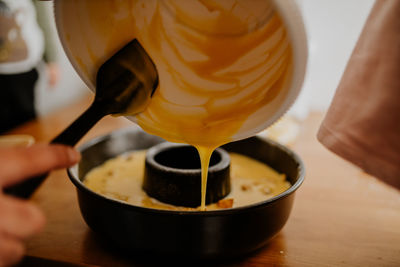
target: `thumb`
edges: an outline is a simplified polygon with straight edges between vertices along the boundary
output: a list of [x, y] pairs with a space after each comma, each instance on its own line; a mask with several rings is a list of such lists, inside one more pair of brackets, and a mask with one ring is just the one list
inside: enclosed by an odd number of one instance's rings
[[21, 182], [21, 181], [33, 176], [48, 172], [54, 169], [65, 168], [73, 165], [80, 160], [80, 153], [71, 147], [60, 145], [56, 145], [36, 144], [26, 148], [4, 148], [0, 149], [0, 187], [4, 187]]

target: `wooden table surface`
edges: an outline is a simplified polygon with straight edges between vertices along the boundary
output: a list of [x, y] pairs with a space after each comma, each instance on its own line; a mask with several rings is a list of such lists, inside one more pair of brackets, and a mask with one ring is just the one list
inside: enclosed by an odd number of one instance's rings
[[[275, 239], [263, 249], [245, 258], [227, 262], [219, 262], [218, 265], [242, 266], [400, 266], [400, 192], [376, 180], [328, 151], [318, 143], [315, 136], [323, 115], [313, 112], [302, 125], [302, 131], [296, 142], [292, 147], [304, 160], [306, 167], [306, 180], [297, 192], [293, 210], [287, 224]], [[42, 233], [30, 240], [27, 245], [27, 256], [21, 266], [141, 266], [146, 265], [143, 260], [133, 259], [116, 253], [100, 242], [87, 226], [81, 217], [74, 187], [67, 177], [65, 170], [53, 172], [43, 185], [34, 195], [33, 200], [43, 209], [47, 216], [47, 225]], [[11, 133], [25, 133], [33, 135], [37, 141], [47, 142], [63, 129], [89, 105], [89, 96], [81, 101], [52, 115], [24, 125]], [[106, 117], [95, 126], [81, 142], [84, 142], [92, 138], [122, 127], [134, 127], [131, 122], [123, 118]]]

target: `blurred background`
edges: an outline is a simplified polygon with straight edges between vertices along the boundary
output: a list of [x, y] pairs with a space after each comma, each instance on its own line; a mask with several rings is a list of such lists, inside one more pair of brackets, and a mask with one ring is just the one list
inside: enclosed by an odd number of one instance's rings
[[360, 33], [374, 2], [373, 0], [296, 0], [301, 10], [305, 24], [308, 37], [309, 53], [307, 72], [303, 88], [302, 94], [294, 107], [294, 113], [301, 117], [306, 115], [311, 110], [323, 110], [327, 109], [333, 96], [342, 74]]
[[[296, 118], [303, 119], [313, 110], [323, 111], [327, 109], [342, 75], [347, 61], [357, 40], [374, 1], [370, 0], [296, 0], [303, 15], [309, 41], [309, 57], [307, 73], [301, 95], [289, 113]], [[60, 79], [56, 86], [50, 90], [46, 84], [46, 77], [42, 76], [36, 91], [36, 103], [39, 116], [43, 116], [67, 105], [77, 100], [90, 92], [74, 70], [66, 57], [56, 34], [54, 34], [57, 55], [60, 71]], [[39, 2], [52, 13], [52, 1]], [[52, 20], [51, 31], [56, 31], [53, 18]], [[42, 70], [45, 74], [44, 64]]]

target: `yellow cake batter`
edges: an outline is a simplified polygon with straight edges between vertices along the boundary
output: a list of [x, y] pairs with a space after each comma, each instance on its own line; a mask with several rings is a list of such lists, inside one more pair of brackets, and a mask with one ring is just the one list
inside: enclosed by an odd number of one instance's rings
[[[124, 201], [133, 205], [157, 209], [178, 210], [199, 210], [199, 208], [194, 208], [178, 207], [160, 202], [155, 199], [148, 196], [142, 189], [142, 182], [144, 175], [145, 158], [146, 150], [141, 150], [122, 155], [107, 161], [101, 165], [91, 170], [86, 176], [83, 183], [90, 189], [100, 194], [116, 199]], [[206, 206], [206, 210], [212, 210], [250, 205], [259, 202], [266, 200], [281, 193], [289, 188], [290, 184], [286, 179], [285, 174], [280, 174], [265, 164], [246, 156], [235, 153], [230, 153], [231, 163], [231, 193], [222, 200], [216, 203]]]

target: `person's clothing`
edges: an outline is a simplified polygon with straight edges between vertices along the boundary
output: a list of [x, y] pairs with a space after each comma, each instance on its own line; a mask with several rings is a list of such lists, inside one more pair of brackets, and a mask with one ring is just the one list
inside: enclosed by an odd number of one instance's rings
[[0, 133], [4, 132], [36, 117], [36, 114], [34, 106], [34, 90], [35, 84], [38, 78], [38, 73], [36, 69], [29, 70], [31, 71], [18, 74], [8, 74], [6, 75], [0, 74], [0, 83], [1, 87], [0, 92]]
[[[47, 14], [48, 8], [43, 2], [28, 0], [0, 0], [0, 133], [5, 132], [23, 123], [35, 118], [36, 114], [34, 104], [35, 86], [38, 79], [38, 74], [37, 67], [43, 59], [46, 50], [47, 61], [51, 62], [55, 60], [54, 46], [47, 42], [48, 45], [45, 50], [45, 40], [53, 40], [52, 36], [48, 34], [49, 30], [49, 22], [50, 16]], [[46, 31], [41, 31], [43, 26]], [[35, 15], [38, 10], [39, 14]], [[42, 22], [40, 26], [38, 22]]]
[[350, 59], [331, 105], [318, 133], [318, 138], [322, 144], [343, 158], [359, 166], [366, 172], [382, 180], [391, 185], [400, 189], [400, 0], [378, 0], [375, 4]]
[[42, 60], [44, 51], [44, 40], [43, 33], [36, 20], [36, 13], [34, 3], [30, 0], [0, 0], [0, 74], [14, 74], [28, 72], [36, 66]]

